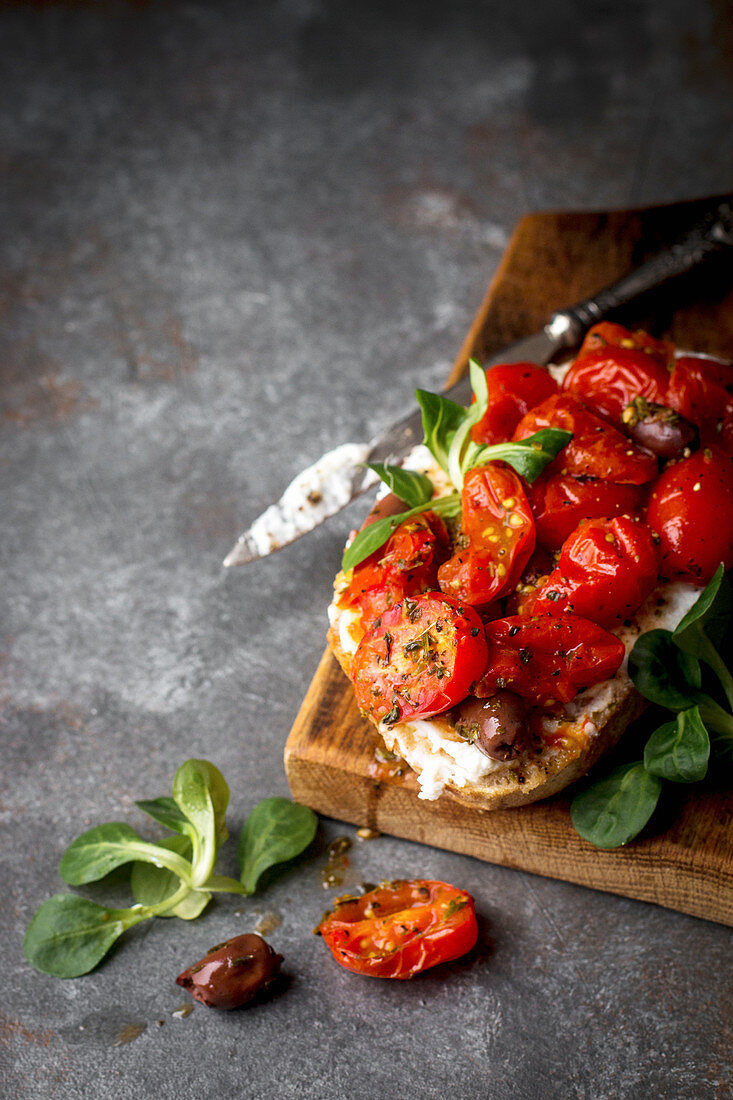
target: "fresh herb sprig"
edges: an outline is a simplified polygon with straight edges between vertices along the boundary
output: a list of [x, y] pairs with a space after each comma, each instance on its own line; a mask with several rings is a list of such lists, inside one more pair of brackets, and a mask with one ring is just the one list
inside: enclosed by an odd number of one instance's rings
[[317, 826], [317, 817], [310, 809], [284, 798], [267, 798], [256, 805], [241, 831], [238, 847], [241, 880], [214, 873], [218, 851], [228, 836], [225, 818], [230, 789], [218, 769], [207, 760], [187, 760], [175, 773], [172, 796], [137, 802], [136, 806], [175, 834], [156, 843], [144, 840], [131, 826], [123, 823], [107, 823], [90, 829], [72, 842], [60, 861], [60, 875], [68, 885], [77, 886], [97, 881], [116, 868], [131, 863], [131, 888], [135, 902], [130, 908], [108, 908], [76, 894], [58, 894], [45, 901], [31, 920], [23, 943], [27, 960], [40, 971], [64, 978], [77, 977], [95, 968], [124, 931], [155, 916], [195, 919], [216, 893], [253, 894], [264, 870], [295, 858], [312, 842]]
[[[641, 760], [620, 766], [611, 773], [586, 785], [571, 804], [571, 818], [578, 833], [599, 848], [610, 849], [626, 844], [644, 828], [654, 812], [663, 788], [663, 781], [688, 784], [701, 781], [707, 773], [712, 742], [722, 750], [733, 751], [733, 679], [718, 650], [728, 626], [732, 600], [730, 587], [722, 565], [674, 631], [655, 629], [640, 636], [629, 657], [629, 675], [644, 698], [674, 713], [675, 717], [657, 728], [648, 738]], [[708, 666], [721, 685], [729, 711], [702, 689], [703, 678], [701, 662]]]
[[433, 500], [434, 486], [426, 475], [384, 464], [369, 464], [371, 468], [400, 499], [410, 506], [405, 512], [379, 520], [359, 532], [343, 555], [342, 570], [348, 570], [356, 566], [387, 541], [398, 525], [424, 511], [431, 510], [444, 517], [454, 516], [460, 513], [460, 494], [466, 473], [477, 466], [500, 460], [511, 466], [530, 483], [536, 479], [547, 465], [570, 440], [572, 433], [559, 429], [543, 429], [524, 440], [491, 445], [477, 444], [471, 438], [471, 428], [481, 420], [488, 407], [488, 386], [486, 372], [475, 360], [469, 362], [470, 378], [476, 400], [466, 408], [442, 396], [416, 389], [416, 397], [421, 408], [425, 444], [456, 490]]

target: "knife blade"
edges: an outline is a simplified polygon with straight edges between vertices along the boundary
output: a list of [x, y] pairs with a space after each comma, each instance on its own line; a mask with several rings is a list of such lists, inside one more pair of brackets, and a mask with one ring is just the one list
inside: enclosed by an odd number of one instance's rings
[[[249, 563], [273, 553], [313, 530], [378, 481], [366, 463], [399, 463], [423, 439], [421, 411], [417, 409], [365, 444], [346, 443], [323, 455], [317, 462], [300, 473], [289, 485], [278, 502], [262, 513], [237, 541], [222, 563], [226, 567]], [[711, 209], [685, 236], [588, 300], [552, 314], [547, 324], [538, 332], [515, 342], [481, 364], [487, 368], [499, 363], [527, 361], [546, 366], [560, 353], [578, 346], [588, 328], [610, 313], [685, 273], [713, 255], [733, 246], [733, 208], [728, 198]], [[445, 397], [467, 406], [472, 394], [467, 375], [443, 392]]]

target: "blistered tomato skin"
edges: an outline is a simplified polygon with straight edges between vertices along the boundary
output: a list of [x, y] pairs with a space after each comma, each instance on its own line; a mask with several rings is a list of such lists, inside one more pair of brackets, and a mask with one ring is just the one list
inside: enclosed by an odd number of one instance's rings
[[477, 686], [475, 693], [478, 698], [489, 698], [499, 691], [510, 690], [525, 699], [529, 704], [546, 708], [571, 701], [581, 688], [588, 687], [612, 677], [621, 665], [625, 652], [624, 643], [595, 623], [572, 614], [562, 617], [551, 615], [517, 615], [488, 623], [486, 629], [489, 657], [486, 672]]
[[659, 538], [660, 575], [665, 579], [686, 581], [700, 587], [708, 583], [721, 561], [727, 569], [733, 567], [733, 456], [718, 447], [703, 447], [693, 455], [667, 467], [653, 486], [647, 511], [647, 524]]
[[258, 935], [251, 933], [238, 936], [214, 947], [197, 963], [188, 968], [177, 977], [176, 982], [190, 992], [194, 999], [210, 1007], [221, 1009], [233, 1009], [262, 998], [279, 974], [282, 958]]
[[549, 475], [545, 473], [533, 483], [529, 490], [538, 544], [550, 550], [557, 550], [573, 532], [583, 519], [610, 517], [624, 514], [633, 516], [639, 513], [644, 499], [644, 487], [594, 479], [580, 479], [560, 474]]
[[600, 479], [623, 484], [642, 485], [656, 477], [659, 466], [654, 455], [636, 445], [617, 429], [589, 411], [572, 394], [562, 393], [554, 396], [528, 412], [516, 427], [513, 439], [518, 440], [524, 439], [544, 428], [559, 428], [572, 432], [572, 438], [547, 468], [547, 475], [559, 474]]
[[530, 601], [523, 606], [523, 611], [535, 614], [563, 614], [569, 611], [605, 627], [612, 627], [633, 614], [652, 592], [657, 582], [657, 555], [651, 533], [646, 525], [623, 516], [609, 520], [598, 519], [582, 522], [574, 533], [564, 543], [555, 569]]
[[465, 476], [462, 494], [462, 511], [461, 530], [456, 551], [438, 570], [438, 583], [445, 593], [471, 605], [486, 605], [513, 590], [534, 550], [535, 532], [532, 513], [521, 478], [510, 468], [495, 462], [470, 470]]
[[360, 897], [343, 899], [333, 912], [326, 914], [315, 931], [322, 936], [339, 964], [354, 973], [383, 978], [408, 979], [433, 966], [459, 958], [474, 947], [479, 936], [473, 898], [468, 893], [448, 884], [432, 880], [400, 881], [385, 883]]
[[490, 445], [510, 439], [517, 424], [527, 411], [557, 392], [558, 386], [547, 370], [534, 364], [521, 362], [514, 364], [498, 364], [487, 370], [488, 406], [483, 418], [471, 429], [471, 436], [474, 442]]
[[485, 668], [487, 652], [483, 624], [474, 609], [438, 592], [407, 597], [381, 614], [362, 638], [353, 660], [351, 674], [357, 702], [362, 711], [377, 722], [396, 723], [415, 717], [428, 718], [446, 710], [466, 696]]
[[730, 451], [733, 444], [733, 366], [713, 360], [691, 357], [680, 357], [676, 362], [670, 381], [667, 397], [667, 404], [687, 420], [698, 426], [704, 444], [718, 444]]
[[582, 359], [587, 355], [612, 347], [616, 347], [641, 351], [658, 361], [662, 366], [671, 367], [674, 361], [675, 345], [667, 340], [655, 338], [641, 330], [632, 331], [615, 322], [603, 321], [588, 330], [576, 359]]
[[565, 376], [562, 384], [563, 390], [570, 393], [600, 416], [621, 426], [623, 409], [637, 397], [641, 396], [654, 403], [664, 404], [669, 381], [669, 370], [652, 356], [635, 348], [610, 346], [577, 358]]
[[449, 538], [443, 521], [434, 512], [426, 512], [400, 524], [385, 544], [354, 568], [348, 587], [341, 597], [343, 604], [358, 607], [362, 615], [362, 623], [366, 627], [382, 612], [408, 595], [437, 588], [437, 572], [439, 564], [449, 555]]

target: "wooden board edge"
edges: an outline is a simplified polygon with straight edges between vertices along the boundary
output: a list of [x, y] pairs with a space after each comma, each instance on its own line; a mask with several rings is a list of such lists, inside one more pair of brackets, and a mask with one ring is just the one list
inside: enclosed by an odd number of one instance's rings
[[[552, 862], [558, 860], [558, 844], [553, 838], [537, 841], [531, 856], [525, 850], [520, 861], [513, 859], [511, 833], [492, 836], [489, 825], [494, 814], [514, 814], [521, 811], [506, 810], [485, 813], [487, 830], [482, 837], [478, 830], [467, 831], [465, 817], [460, 826], [453, 824], [445, 803], [419, 803], [414, 792], [391, 783], [381, 783], [362, 776], [351, 776], [351, 784], [345, 786], [339, 770], [290, 754], [287, 764], [288, 778], [294, 800], [301, 800], [321, 815], [400, 838], [477, 858], [486, 862], [657, 905], [733, 928], [733, 873], [694, 864], [686, 868], [655, 850], [641, 858], [639, 849], [605, 852], [599, 864], [599, 852], [576, 837], [571, 851], [565, 848], [560, 865], [553, 869]], [[666, 863], [673, 874], [665, 874]]]

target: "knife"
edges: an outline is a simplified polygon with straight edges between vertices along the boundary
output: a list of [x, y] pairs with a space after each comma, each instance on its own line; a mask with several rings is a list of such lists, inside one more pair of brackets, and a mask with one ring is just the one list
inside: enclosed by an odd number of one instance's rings
[[[294, 478], [278, 502], [270, 506], [237, 541], [222, 564], [227, 567], [248, 563], [273, 553], [316, 528], [379, 480], [366, 463], [398, 463], [423, 439], [421, 411], [417, 409], [366, 444], [347, 443], [330, 451]], [[592, 297], [553, 314], [542, 330], [510, 345], [481, 364], [487, 368], [499, 363], [527, 361], [546, 366], [558, 353], [578, 347], [587, 329], [611, 312], [629, 304], [643, 294], [662, 287], [733, 244], [733, 208], [730, 197], [713, 208], [683, 237]], [[471, 399], [470, 379], [466, 375], [444, 392], [444, 396], [466, 406]]]

